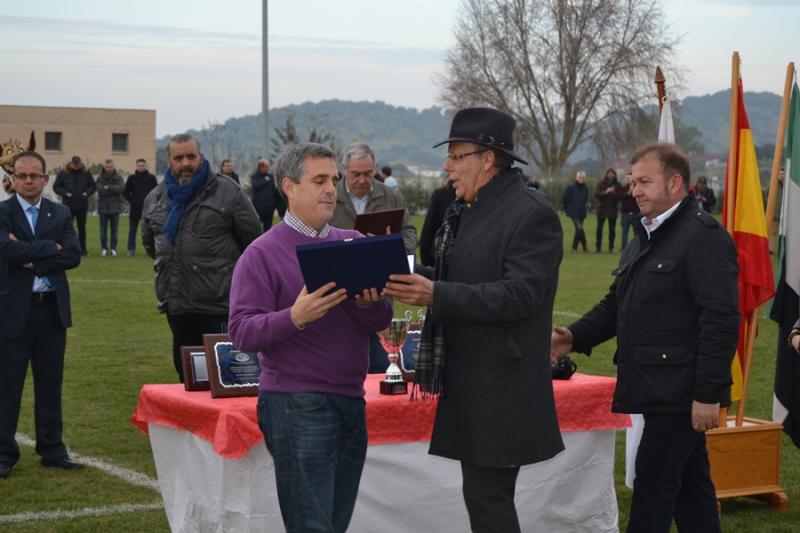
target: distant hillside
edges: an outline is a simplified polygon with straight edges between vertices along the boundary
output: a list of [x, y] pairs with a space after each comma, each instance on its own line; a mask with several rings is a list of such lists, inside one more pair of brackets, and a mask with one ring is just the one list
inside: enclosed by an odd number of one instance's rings
[[[272, 109], [270, 113], [271, 128], [283, 128], [288, 113], [294, 113], [296, 126], [301, 137], [305, 138], [311, 129], [333, 133], [336, 147], [342, 148], [355, 141], [364, 141], [374, 147], [380, 164], [400, 164], [439, 168], [443, 160], [443, 150], [430, 148], [433, 144], [445, 138], [449, 130], [450, 116], [441, 108], [436, 106], [421, 110], [394, 106], [381, 102], [354, 102], [338, 100], [326, 100], [315, 103], [311, 102]], [[727, 152], [728, 138], [728, 114], [730, 90], [707, 95], [686, 97], [676, 109], [676, 114], [684, 121], [700, 129], [706, 152], [724, 157]], [[780, 105], [780, 96], [765, 92], [746, 92], [745, 101], [756, 145], [774, 142]], [[228, 119], [223, 123], [224, 129], [236, 136], [236, 153], [225, 156], [252, 162], [260, 153], [260, 114]], [[587, 145], [573, 155], [574, 160], [594, 157], [592, 148]], [[205, 138], [207, 130], [190, 132], [198, 135], [206, 148], [214, 140]], [[157, 140], [157, 148], [165, 146], [171, 136], [166, 136]]]
[[[381, 164], [400, 163], [436, 167], [442, 165], [443, 151], [430, 148], [434, 143], [445, 138], [449, 130], [450, 119], [440, 107], [433, 107], [421, 110], [389, 105], [382, 102], [353, 102], [338, 100], [327, 100], [316, 103], [310, 102], [270, 110], [270, 129], [283, 128], [288, 113], [294, 113], [294, 122], [301, 138], [305, 138], [311, 129], [330, 132], [334, 135], [336, 147], [342, 148], [356, 141], [366, 142], [374, 148]], [[224, 124], [226, 128], [237, 130], [244, 151], [254, 154], [260, 154], [261, 124], [261, 114], [228, 119]], [[170, 136], [157, 140], [158, 149], [165, 145]], [[192, 131], [200, 134], [202, 142], [203, 132]]]
[[[687, 97], [681, 102], [680, 111], [680, 117], [683, 121], [696, 126], [701, 130], [706, 153], [723, 155], [727, 154], [728, 146], [729, 113], [730, 103], [730, 89], [712, 94], [695, 97]], [[781, 96], [767, 92], [745, 92], [744, 100], [754, 139], [756, 146], [769, 143], [774, 143], [780, 110]]]

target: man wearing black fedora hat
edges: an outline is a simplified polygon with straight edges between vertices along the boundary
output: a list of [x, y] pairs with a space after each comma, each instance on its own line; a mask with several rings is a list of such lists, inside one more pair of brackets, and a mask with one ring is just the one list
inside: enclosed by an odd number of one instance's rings
[[436, 238], [435, 267], [419, 267], [414, 275], [393, 275], [384, 292], [405, 303], [429, 306], [416, 368], [415, 393], [440, 397], [429, 453], [461, 461], [463, 492], [473, 532], [508, 532], [521, 531], [514, 503], [515, 485], [520, 466], [549, 459], [564, 449], [557, 422], [551, 379], [549, 333], [562, 249], [562, 231], [558, 217], [543, 195], [524, 186], [519, 168], [512, 168], [513, 161], [526, 162], [514, 149], [515, 120], [505, 113], [489, 108], [460, 109], [454, 116], [449, 137], [437, 145], [449, 144], [444, 168], [457, 195]]

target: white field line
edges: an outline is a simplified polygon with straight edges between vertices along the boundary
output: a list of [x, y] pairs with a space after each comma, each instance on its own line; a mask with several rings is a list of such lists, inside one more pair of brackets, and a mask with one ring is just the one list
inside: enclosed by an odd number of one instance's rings
[[[70, 457], [77, 461], [98, 469], [108, 474], [116, 477], [131, 484], [157, 491], [160, 491], [158, 481], [144, 474], [108, 463], [100, 459], [71, 452]], [[26, 435], [17, 432], [16, 438], [19, 443], [31, 447], [35, 447], [35, 441]]]
[[565, 316], [575, 318], [580, 318], [582, 315], [573, 312], [567, 311], [562, 311], [554, 310], [553, 313], [554, 315]]
[[134, 512], [159, 509], [163, 508], [162, 503], [141, 504], [124, 504], [100, 507], [88, 508], [84, 508], [66, 511], [62, 510], [55, 511], [35, 512], [27, 512], [11, 515], [0, 515], [0, 524], [17, 523], [36, 521], [70, 519], [84, 517], [95, 517], [121, 513]]

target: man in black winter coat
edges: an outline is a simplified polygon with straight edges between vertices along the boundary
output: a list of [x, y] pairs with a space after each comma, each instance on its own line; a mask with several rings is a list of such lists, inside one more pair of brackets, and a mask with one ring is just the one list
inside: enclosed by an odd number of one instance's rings
[[264, 159], [260, 159], [258, 163], [257, 170], [250, 176], [251, 184], [252, 201], [261, 222], [264, 232], [268, 231], [272, 225], [274, 211], [276, 207], [276, 200], [277, 192], [273, 175], [269, 172], [270, 168], [270, 164], [268, 160]]
[[586, 177], [586, 173], [582, 170], [577, 172], [575, 182], [565, 188], [562, 198], [563, 209], [565, 213], [573, 222], [575, 229], [575, 234], [573, 239], [571, 248], [573, 253], [577, 251], [579, 243], [585, 253], [587, 250], [587, 243], [583, 224], [587, 214], [588, 189], [585, 183]]
[[123, 195], [130, 205], [129, 218], [129, 229], [127, 250], [129, 256], [135, 255], [137, 230], [142, 216], [144, 201], [149, 192], [157, 186], [157, 179], [148, 169], [146, 160], [142, 158], [136, 160], [136, 172], [127, 178]]
[[638, 149], [632, 157], [631, 188], [644, 218], [635, 227], [637, 235], [624, 249], [608, 294], [592, 310], [567, 328], [555, 328], [551, 337], [552, 360], [573, 351], [589, 354], [593, 346], [617, 336], [615, 360], [618, 378], [611, 410], [624, 413], [644, 413], [644, 428], [636, 459], [634, 489], [627, 532], [668, 533], [674, 517], [679, 532], [720, 532], [715, 490], [710, 475], [705, 432], [719, 425], [719, 407], [730, 404], [731, 366], [737, 343], [739, 322], [737, 253], [731, 237], [714, 218], [698, 207], [689, 192], [690, 171], [687, 156], [674, 144], [651, 144]]
[[56, 194], [61, 197], [62, 203], [70, 209], [71, 217], [76, 221], [82, 257], [88, 255], [86, 243], [86, 219], [88, 211], [88, 199], [96, 190], [95, 180], [83, 164], [80, 157], [75, 154], [67, 165], [65, 169], [58, 173], [53, 189]]

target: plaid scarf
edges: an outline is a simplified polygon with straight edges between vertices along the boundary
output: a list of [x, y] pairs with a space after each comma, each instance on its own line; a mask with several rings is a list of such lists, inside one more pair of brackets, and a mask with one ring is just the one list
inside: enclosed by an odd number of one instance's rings
[[[414, 382], [411, 398], [415, 399], [418, 388], [424, 400], [431, 395], [437, 397], [443, 395], [443, 374], [445, 366], [445, 347], [444, 324], [440, 322], [434, 322], [432, 310], [429, 305], [421, 336], [420, 347], [418, 352], [415, 370]], [[435, 243], [435, 253], [434, 282], [442, 280], [446, 278], [451, 253], [465, 202], [460, 198], [456, 198], [450, 205], [446, 214], [444, 224], [437, 233]]]

